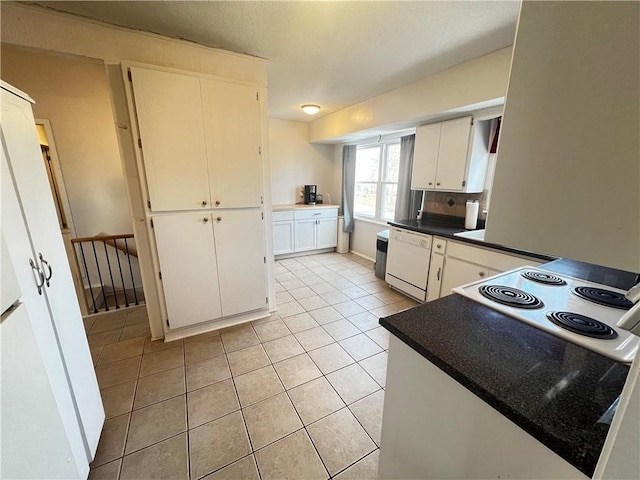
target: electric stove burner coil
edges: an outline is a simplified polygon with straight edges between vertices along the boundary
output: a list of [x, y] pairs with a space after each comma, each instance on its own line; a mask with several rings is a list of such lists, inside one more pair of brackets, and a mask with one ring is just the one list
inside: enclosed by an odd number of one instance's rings
[[580, 335], [601, 339], [614, 339], [618, 336], [617, 332], [607, 325], [595, 319], [576, 313], [560, 311], [548, 312], [546, 315], [549, 320], [558, 326]]
[[565, 280], [558, 276], [548, 273], [541, 272], [530, 270], [531, 271], [526, 271], [521, 274], [526, 279], [542, 284], [552, 286], [563, 286], [567, 284]]
[[626, 298], [623, 294], [608, 290], [595, 287], [585, 286], [578, 286], [573, 289], [573, 292], [580, 297], [592, 302], [605, 306], [626, 310], [630, 309], [634, 304]]
[[521, 290], [507, 286], [497, 285], [481, 285], [478, 290], [484, 297], [502, 304], [508, 306], [525, 309], [537, 309], [541, 308], [545, 305], [541, 300], [534, 296]]

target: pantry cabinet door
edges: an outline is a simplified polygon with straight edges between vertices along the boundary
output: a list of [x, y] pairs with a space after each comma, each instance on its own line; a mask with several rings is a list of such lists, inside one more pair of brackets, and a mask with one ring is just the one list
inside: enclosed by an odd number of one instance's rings
[[200, 91], [200, 81], [197, 77], [159, 71], [136, 67], [131, 67], [132, 79], [136, 110], [142, 145], [142, 153], [152, 211], [192, 210], [207, 207], [210, 201], [205, 138], [205, 132], [202, 120], [202, 105]]
[[211, 215], [203, 213], [182, 213], [153, 217], [161, 274], [161, 279], [170, 327], [175, 328], [191, 325], [221, 317], [220, 291], [219, 286]]
[[207, 154], [209, 162], [210, 186], [213, 206], [222, 208], [257, 207], [261, 205], [262, 190], [260, 101], [256, 87], [226, 82], [202, 79], [201, 84]]
[[435, 189], [435, 182], [441, 131], [441, 123], [436, 123], [417, 127], [415, 138], [414, 157], [412, 170], [411, 189], [417, 190], [422, 189]]
[[443, 122], [440, 138], [440, 143], [435, 188], [450, 191], [463, 190], [463, 183], [465, 179], [471, 128], [471, 123], [472, 117], [464, 117], [459, 119]]
[[214, 230], [222, 306], [222, 312], [224, 317], [267, 307], [266, 258], [264, 242], [264, 224], [261, 209], [244, 209], [242, 210], [221, 210], [214, 213]]

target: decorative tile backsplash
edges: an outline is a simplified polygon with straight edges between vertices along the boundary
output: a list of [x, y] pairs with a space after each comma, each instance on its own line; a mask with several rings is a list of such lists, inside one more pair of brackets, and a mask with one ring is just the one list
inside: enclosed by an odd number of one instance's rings
[[481, 212], [487, 208], [487, 200], [489, 191], [486, 190], [481, 193], [474, 193], [433, 192], [429, 191], [425, 192], [425, 198], [423, 206], [425, 212], [455, 216], [460, 217], [465, 217], [466, 211], [466, 200], [476, 200], [480, 202], [479, 215], [479, 219], [484, 219], [486, 215]]

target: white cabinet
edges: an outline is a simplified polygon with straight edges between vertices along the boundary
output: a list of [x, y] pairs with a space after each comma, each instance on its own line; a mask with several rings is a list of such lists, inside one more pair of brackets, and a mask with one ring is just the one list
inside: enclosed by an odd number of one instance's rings
[[317, 220], [316, 227], [316, 248], [319, 249], [337, 247], [337, 217], [332, 218], [321, 218]]
[[[153, 230], [157, 255], [153, 260], [162, 313], [170, 330], [219, 319], [218, 325], [256, 318], [257, 310], [268, 309], [268, 292], [266, 272], [266, 236], [263, 215], [263, 164], [261, 144], [267, 119], [258, 85], [214, 78], [204, 75], [136, 64], [124, 64], [122, 68], [129, 68], [131, 84], [131, 110], [137, 119], [140, 139], [139, 159], [141, 188], [148, 193], [147, 223]], [[207, 324], [188, 331], [203, 331]], [[171, 335], [186, 335], [182, 330]]]
[[162, 283], [168, 318], [172, 329], [222, 317], [216, 257], [211, 215], [205, 212], [195, 213], [155, 216], [153, 221], [162, 278]]
[[455, 120], [420, 126], [416, 130], [416, 135], [411, 187], [415, 190], [433, 190], [472, 193], [483, 192], [488, 160], [490, 121], [474, 121], [472, 117], [464, 117]]
[[28, 97], [3, 83], [2, 88], [2, 170], [0, 175], [2, 200], [1, 230], [3, 243], [2, 280], [12, 264], [20, 295], [13, 311], [4, 312], [0, 323], [2, 396], [1, 441], [0, 449], [3, 478], [87, 478], [89, 463], [94, 456], [104, 420], [104, 411], [72, 278], [35, 130], [35, 123]]
[[264, 243], [264, 226], [261, 209], [243, 209], [241, 210], [221, 210], [213, 213], [213, 221], [223, 317], [267, 307], [266, 258]]
[[444, 256], [446, 249], [447, 241], [441, 238], [436, 237], [433, 242], [427, 286], [426, 299], [427, 302], [440, 298], [441, 284], [443, 276], [444, 262]]
[[502, 272], [526, 266], [535, 266], [540, 265], [541, 261], [523, 256], [505, 254], [492, 249], [474, 246], [453, 241], [448, 241], [446, 249], [440, 292], [440, 296], [445, 296], [451, 294], [451, 290], [455, 287], [483, 279]]
[[242, 209], [238, 210], [220, 210], [213, 213], [197, 212], [154, 216], [154, 228], [159, 257], [161, 276], [169, 323], [172, 329], [191, 325], [266, 307], [266, 287], [265, 254], [262, 240], [264, 236], [260, 209]]
[[210, 201], [205, 133], [203, 121], [203, 107], [198, 77], [143, 68], [132, 67], [132, 80], [147, 183], [147, 188], [152, 211], [190, 210], [207, 206], [202, 203]]
[[294, 240], [295, 238], [294, 250], [298, 252], [316, 249], [316, 241], [317, 219], [301, 219], [294, 222]]
[[273, 212], [272, 216], [273, 226], [273, 235], [274, 255], [280, 255], [294, 252], [294, 228], [293, 211], [283, 211], [281, 212]]
[[486, 278], [494, 274], [494, 272], [485, 266], [479, 265], [452, 257], [446, 258], [446, 265], [441, 286], [441, 290], [442, 296], [446, 296], [452, 293], [452, 288], [463, 285]]
[[273, 213], [274, 254], [279, 255], [332, 248], [337, 247], [337, 208], [325, 208], [302, 208], [294, 210], [277, 211]]
[[215, 208], [259, 207], [262, 202], [261, 125], [260, 99], [256, 87], [248, 85], [138, 67], [131, 67], [132, 80], [151, 211], [170, 211]]
[[201, 84], [206, 145], [209, 168], [209, 179], [211, 198], [214, 207], [227, 208], [260, 207], [262, 199], [261, 151], [261, 125], [259, 96], [256, 87], [241, 84], [202, 79]]

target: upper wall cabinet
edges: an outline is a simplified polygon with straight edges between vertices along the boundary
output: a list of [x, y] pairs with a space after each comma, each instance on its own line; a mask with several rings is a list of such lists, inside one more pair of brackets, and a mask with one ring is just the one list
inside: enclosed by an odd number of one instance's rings
[[140, 133], [151, 211], [169, 211], [217, 208], [259, 207], [262, 200], [260, 99], [255, 87], [241, 84], [131, 66], [132, 81]]
[[415, 190], [432, 190], [471, 193], [483, 192], [488, 160], [488, 156], [490, 121], [474, 121], [472, 117], [464, 117], [457, 119], [443, 122], [420, 126], [416, 130], [416, 136], [412, 175], [411, 188]]

